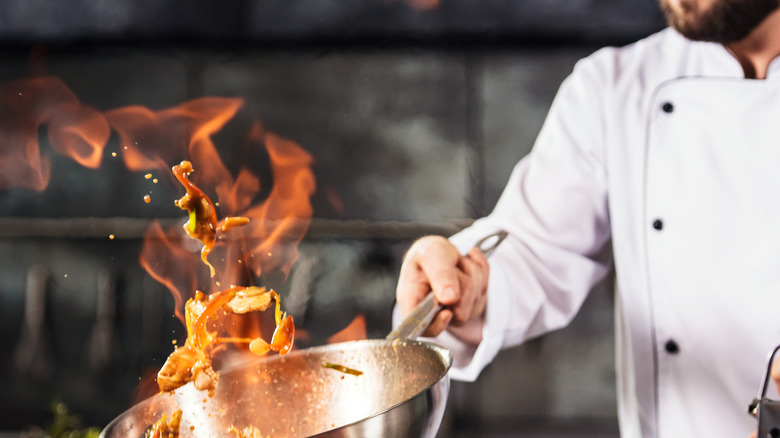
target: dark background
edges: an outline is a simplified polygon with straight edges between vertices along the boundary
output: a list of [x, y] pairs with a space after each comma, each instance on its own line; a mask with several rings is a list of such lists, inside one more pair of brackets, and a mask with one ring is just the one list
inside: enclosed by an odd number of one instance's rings
[[[451, 234], [492, 208], [514, 163], [529, 151], [556, 90], [578, 59], [605, 45], [624, 45], [664, 27], [655, 0], [442, 0], [424, 7], [409, 0], [250, 1], [152, 0], [125, 2], [106, 0], [6, 0], [0, 4], [0, 78], [3, 82], [43, 74], [59, 77], [84, 103], [103, 111], [133, 104], [161, 110], [201, 96], [243, 97], [247, 102], [239, 116], [214, 137], [227, 155], [252, 118], [258, 117], [269, 131], [296, 142], [313, 155], [317, 189], [313, 198], [314, 218], [285, 290], [289, 311], [311, 336], [298, 346], [321, 344], [359, 315], [365, 315], [369, 337], [383, 337], [389, 330], [395, 283], [402, 253], [415, 238], [428, 233]], [[103, 426], [130, 405], [141, 375], [158, 368], [184, 330], [174, 317], [171, 295], [141, 270], [137, 262], [141, 238], [150, 219], [179, 220], [182, 213], [170, 202], [181, 195], [175, 184], [157, 184], [150, 205], [139, 202], [150, 183], [106, 156], [100, 169], [90, 170], [52, 152], [42, 134], [42, 151], [53, 159], [52, 181], [44, 193], [18, 188], [0, 190], [0, 334], [0, 406], [0, 431], [14, 436], [32, 426], [44, 427], [52, 420], [51, 401], [63, 400], [84, 426]], [[611, 281], [596, 288], [572, 327], [503, 352], [474, 385], [454, 382], [441, 436], [464, 437], [551, 436], [616, 436]], [[106, 150], [119, 147], [114, 133]]]

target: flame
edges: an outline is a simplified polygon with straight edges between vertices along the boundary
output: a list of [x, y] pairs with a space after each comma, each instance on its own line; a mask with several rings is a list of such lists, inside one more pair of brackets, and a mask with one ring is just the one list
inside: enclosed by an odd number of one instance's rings
[[353, 319], [345, 328], [328, 338], [327, 344], [331, 344], [355, 340], [362, 340], [367, 339], [367, 334], [365, 316], [361, 314]]
[[[267, 271], [280, 272], [285, 278], [298, 256], [297, 245], [304, 236], [313, 213], [310, 198], [316, 188], [311, 167], [312, 157], [295, 143], [267, 132], [258, 120], [252, 124], [247, 135], [248, 147], [263, 148], [270, 158], [273, 186], [264, 201], [253, 203], [261, 190], [260, 178], [247, 167], [240, 168], [234, 177], [223, 162], [212, 139], [237, 113], [243, 104], [243, 99], [207, 97], [192, 100], [157, 112], [141, 106], [130, 106], [107, 111], [105, 115], [110, 125], [119, 135], [123, 161], [129, 169], [139, 171], [166, 170], [183, 159], [191, 160], [195, 171], [191, 178], [205, 193], [216, 194], [215, 204], [219, 205], [219, 217], [244, 216], [250, 219], [249, 225], [232, 231], [218, 240], [209, 258], [219, 275], [210, 286], [204, 287], [198, 280], [202, 265], [192, 262], [192, 257], [176, 246], [179, 242], [168, 237], [177, 234], [177, 230], [164, 231], [158, 226], [149, 229], [140, 261], [153, 277], [169, 288], [176, 298], [177, 315], [181, 315], [182, 304], [199, 285], [202, 290], [213, 291], [220, 285], [244, 284]], [[175, 273], [177, 280], [171, 280], [171, 273]]]
[[[285, 278], [298, 256], [297, 245], [306, 233], [313, 211], [309, 200], [315, 189], [311, 156], [295, 143], [267, 132], [259, 121], [254, 122], [247, 133], [247, 147], [262, 148], [268, 154], [273, 184], [265, 199], [256, 200], [261, 190], [260, 178], [247, 167], [241, 167], [234, 177], [224, 164], [211, 137], [235, 115], [241, 104], [241, 100], [211, 98], [188, 102], [173, 108], [157, 112], [138, 107], [109, 111], [107, 118], [120, 135], [124, 162], [132, 169], [169, 168], [168, 160], [177, 163], [180, 158], [191, 159], [193, 166], [192, 180], [206, 193], [216, 193], [217, 217], [244, 216], [251, 220], [247, 225], [219, 234], [209, 258], [219, 276], [211, 278], [199, 255], [200, 249], [178, 224], [165, 231], [158, 222], [148, 228], [139, 262], [150, 275], [170, 290], [174, 298], [176, 316], [184, 323], [184, 303], [199, 290], [212, 292], [231, 285], [247, 285], [266, 272], [281, 272]], [[215, 324], [222, 339], [263, 338], [273, 330], [274, 324], [267, 313], [254, 313], [245, 315], [221, 315]], [[189, 129], [165, 129], [166, 123], [187, 125]], [[168, 150], [157, 149], [168, 142], [174, 146]], [[213, 351], [229, 345], [224, 343]], [[216, 361], [232, 360], [228, 357]]]
[[[107, 120], [120, 137], [122, 158], [128, 169], [136, 171], [155, 170], [166, 170], [188, 156], [200, 173], [200, 177], [206, 184], [230, 179], [221, 163], [211, 136], [222, 128], [237, 112], [243, 104], [243, 99], [231, 98], [205, 97], [192, 100], [171, 108], [155, 111], [142, 106], [130, 106], [106, 111]], [[213, 160], [217, 160], [213, 167], [209, 163]]]
[[[190, 160], [197, 171], [192, 179], [208, 193], [215, 194], [221, 209], [220, 216], [247, 216], [253, 221], [245, 229], [232, 231], [233, 236], [219, 242], [221, 254], [213, 258], [221, 264], [222, 275], [215, 284], [203, 289], [213, 291], [220, 284], [242, 284], [269, 271], [278, 271], [285, 277], [298, 257], [297, 246], [307, 230], [312, 214], [310, 198], [316, 188], [310, 166], [312, 157], [295, 143], [267, 132], [258, 120], [253, 123], [247, 134], [248, 148], [264, 148], [270, 158], [274, 184], [265, 200], [254, 202], [261, 189], [259, 177], [246, 167], [239, 168], [235, 175], [224, 164], [212, 137], [234, 118], [245, 102], [239, 98], [205, 97], [191, 100], [172, 107], [156, 111], [139, 105], [128, 106], [101, 112], [80, 102], [76, 95], [59, 79], [54, 77], [36, 77], [0, 84], [0, 128], [4, 134], [0, 141], [0, 189], [20, 186], [43, 191], [49, 183], [51, 175], [51, 160], [41, 149], [38, 138], [39, 130], [45, 126], [51, 150], [89, 168], [99, 168], [112, 129], [120, 138], [120, 153], [127, 168], [134, 171], [164, 170], [184, 159]], [[199, 275], [190, 271], [200, 266], [191, 264], [189, 254], [176, 246], [180, 242], [171, 231], [164, 231], [157, 225], [149, 228], [149, 238], [144, 247], [141, 262], [154, 278], [166, 285], [176, 297], [177, 311], [181, 312], [186, 291], [193, 290]], [[175, 283], [171, 278], [171, 272], [177, 273]]]
[[151, 277], [165, 286], [171, 293], [174, 299], [175, 314], [183, 323], [184, 319], [184, 307], [185, 297], [190, 297], [194, 292], [198, 283], [198, 271], [191, 268], [200, 264], [200, 258], [198, 253], [186, 249], [182, 244], [182, 236], [165, 232], [159, 222], [154, 221], [147, 230], [139, 262]]
[[250, 132], [258, 140], [262, 140], [270, 157], [275, 181], [272, 189], [266, 201], [240, 212], [240, 216], [247, 216], [252, 220], [244, 231], [252, 236], [266, 236], [248, 249], [250, 253], [255, 254], [249, 261], [249, 265], [254, 275], [259, 275], [265, 270], [277, 270], [288, 276], [291, 265], [298, 259], [299, 254], [297, 246], [306, 233], [313, 210], [309, 200], [315, 189], [315, 181], [309, 166], [312, 160], [310, 155], [293, 142], [263, 131], [257, 123]]
[[[210, 196], [216, 195], [219, 217], [244, 216], [252, 220], [247, 226], [233, 230], [218, 239], [210, 258], [220, 277], [212, 279], [199, 259], [199, 247], [195, 248], [178, 224], [167, 230], [157, 221], [147, 229], [139, 261], [151, 276], [171, 291], [177, 316], [184, 322], [184, 302], [198, 290], [211, 292], [234, 285], [250, 285], [256, 278], [267, 273], [279, 273], [286, 278], [292, 265], [298, 258], [297, 246], [304, 237], [313, 213], [310, 199], [315, 190], [315, 180], [311, 169], [312, 157], [297, 144], [265, 130], [259, 120], [252, 123], [246, 135], [246, 151], [262, 150], [269, 157], [272, 184], [266, 195], [261, 196], [261, 178], [245, 163], [230, 171], [225, 164], [212, 137], [234, 119], [245, 103], [241, 98], [201, 97], [159, 111], [136, 105], [101, 111], [80, 102], [76, 95], [59, 78], [42, 76], [0, 84], [0, 129], [4, 134], [0, 140], [0, 190], [21, 187], [42, 191], [49, 185], [52, 167], [51, 160], [39, 142], [39, 134], [44, 127], [50, 150], [88, 168], [98, 168], [103, 160], [106, 146], [113, 130], [119, 138], [121, 158], [130, 171], [169, 171], [171, 166], [185, 159], [191, 161], [195, 170], [192, 180]], [[264, 330], [258, 321], [243, 318], [227, 321], [228, 336], [259, 337]]]
[[106, 118], [97, 110], [81, 103], [73, 92], [57, 77], [41, 77], [18, 80], [0, 85], [0, 129], [4, 134], [0, 141], [0, 189], [15, 187], [24, 187], [40, 191], [44, 190], [49, 183], [51, 166], [49, 157], [42, 155], [38, 137], [39, 129], [46, 124], [48, 140], [52, 149], [56, 152], [72, 159], [83, 166], [91, 168], [99, 167], [105, 145], [110, 135], [110, 129]]
[[[285, 279], [298, 256], [297, 245], [306, 233], [313, 211], [310, 200], [315, 188], [313, 173], [310, 168], [311, 156], [295, 143], [267, 132], [257, 120], [252, 124], [247, 135], [249, 147], [264, 148], [269, 157], [273, 183], [266, 199], [256, 200], [261, 189], [260, 178], [247, 167], [240, 168], [235, 176], [227, 169], [210, 137], [234, 116], [240, 100], [202, 99], [156, 113], [136, 109], [112, 112], [108, 117], [112, 126], [121, 131], [123, 155], [129, 166], [139, 170], [154, 166], [180, 153], [189, 153], [193, 162], [192, 178], [205, 193], [217, 193], [218, 217], [241, 216], [251, 219], [248, 225], [220, 234], [208, 259], [218, 274], [214, 279], [204, 278], [205, 267], [198, 259], [197, 252], [181, 247], [188, 239], [178, 224], [165, 231], [158, 223], [148, 229], [140, 261], [151, 276], [168, 288], [175, 298], [176, 314], [183, 322], [183, 304], [197, 289], [211, 292], [232, 285], [247, 285], [266, 272], [279, 272]], [[141, 147], [142, 144], [161, 144], [160, 136], [170, 139], [170, 134], [161, 127], [164, 120], [178, 120], [185, 117], [193, 137], [175, 143], [188, 145], [184, 150], [157, 152], [152, 148]], [[251, 318], [231, 318], [221, 325], [227, 337], [259, 337], [263, 323], [253, 314]], [[142, 122], [133, 119], [132, 114], [141, 115]], [[206, 115], [198, 114], [198, 110], [208, 110]], [[152, 127], [145, 127], [144, 123], [151, 123]]]

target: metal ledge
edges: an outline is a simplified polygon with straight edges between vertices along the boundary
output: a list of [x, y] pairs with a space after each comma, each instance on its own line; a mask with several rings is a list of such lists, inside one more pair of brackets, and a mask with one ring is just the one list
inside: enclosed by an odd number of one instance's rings
[[[148, 228], [155, 220], [121, 217], [102, 218], [90, 217], [68, 218], [43, 218], [5, 217], [0, 219], [0, 238], [37, 238], [88, 239], [111, 238], [129, 240], [143, 238]], [[390, 221], [314, 219], [309, 223], [306, 239], [414, 239], [427, 234], [451, 235], [472, 223], [472, 219], [461, 218], [440, 222], [412, 222]], [[165, 230], [172, 229], [178, 224], [184, 223], [182, 219], [158, 219]], [[260, 239], [264, 236], [254, 236]]]

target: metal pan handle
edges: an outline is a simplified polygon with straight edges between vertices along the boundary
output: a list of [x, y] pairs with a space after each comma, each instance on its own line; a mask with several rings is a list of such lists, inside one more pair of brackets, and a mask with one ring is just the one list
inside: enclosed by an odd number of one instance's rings
[[[403, 339], [416, 339], [429, 325], [433, 319], [444, 307], [436, 301], [434, 294], [429, 293], [404, 319], [394, 330], [390, 332], [386, 338], [388, 340]], [[484, 237], [475, 244], [476, 248], [480, 249], [487, 258], [509, 234], [502, 230]]]

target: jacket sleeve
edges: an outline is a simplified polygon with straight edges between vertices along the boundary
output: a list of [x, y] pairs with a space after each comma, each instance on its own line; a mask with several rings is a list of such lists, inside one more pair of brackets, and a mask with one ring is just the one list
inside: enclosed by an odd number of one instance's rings
[[443, 334], [435, 341], [452, 350], [455, 360], [451, 377], [462, 380], [474, 380], [500, 350], [568, 324], [575, 315], [592, 287], [609, 272], [612, 263], [609, 222], [603, 105], [608, 86], [607, 63], [587, 58], [578, 63], [573, 72], [561, 86], [531, 153], [517, 164], [493, 212], [450, 238], [464, 254], [480, 238], [499, 229], [508, 230], [509, 236], [491, 256], [487, 311], [480, 346], [464, 344], [448, 332]]

